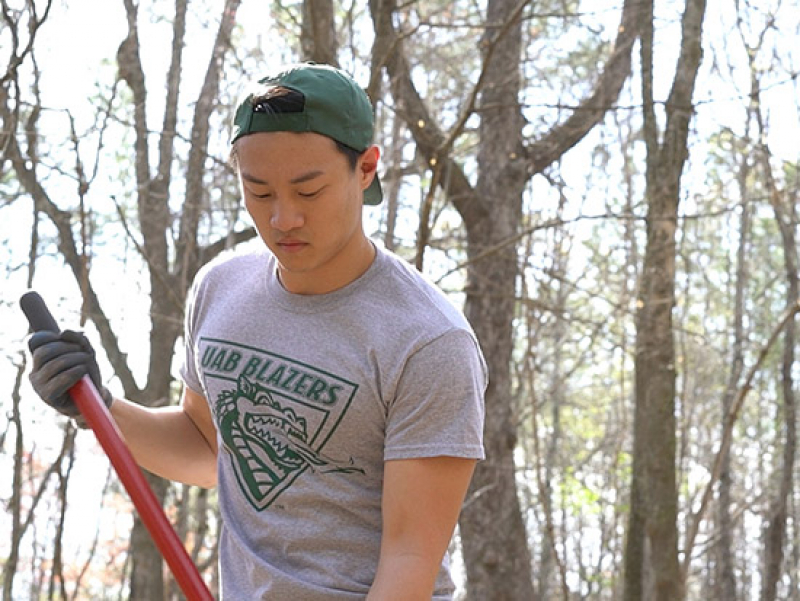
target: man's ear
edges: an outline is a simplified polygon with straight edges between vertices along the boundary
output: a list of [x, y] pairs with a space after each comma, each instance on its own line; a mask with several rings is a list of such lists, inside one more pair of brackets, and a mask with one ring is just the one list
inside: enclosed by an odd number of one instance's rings
[[362, 189], [366, 189], [372, 182], [377, 173], [377, 168], [380, 157], [380, 150], [377, 145], [372, 145], [362, 153], [357, 166], [357, 171], [360, 178]]

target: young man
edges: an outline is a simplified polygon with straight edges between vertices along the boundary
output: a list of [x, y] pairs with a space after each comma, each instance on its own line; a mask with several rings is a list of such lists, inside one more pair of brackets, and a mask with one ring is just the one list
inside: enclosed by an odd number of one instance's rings
[[[451, 599], [453, 590], [446, 553], [476, 461], [482, 458], [483, 395], [486, 384], [485, 366], [470, 325], [438, 290], [402, 260], [372, 244], [362, 227], [362, 205], [380, 203], [381, 190], [376, 173], [380, 151], [372, 144], [373, 116], [368, 98], [349, 76], [332, 67], [302, 64], [262, 79], [244, 98], [236, 111], [231, 145], [245, 204], [266, 249], [223, 257], [201, 269], [189, 296], [186, 310], [184, 389], [180, 406], [152, 410], [102, 392], [133, 454], [143, 467], [168, 479], [219, 488], [221, 594], [223, 599], [374, 600]], [[31, 337], [33, 385], [44, 400], [70, 416], [76, 413], [65, 391], [86, 372], [101, 384], [93, 352], [84, 336], [66, 330], [61, 336], [42, 332]]]

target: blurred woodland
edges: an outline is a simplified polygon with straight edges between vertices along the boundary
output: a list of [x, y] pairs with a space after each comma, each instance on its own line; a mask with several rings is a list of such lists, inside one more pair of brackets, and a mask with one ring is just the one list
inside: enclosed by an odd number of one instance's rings
[[[371, 235], [428, 274], [461, 305], [481, 341], [490, 370], [485, 439], [488, 458], [477, 468], [453, 545], [460, 598], [471, 601], [644, 600], [800, 601], [800, 496], [797, 459], [798, 331], [798, 202], [800, 198], [800, 5], [784, 0], [661, 1], [393, 0], [192, 0], [109, 0], [92, 6], [113, 20], [75, 22], [76, 0], [0, 0], [0, 264], [5, 282], [0, 303], [0, 466], [2, 599], [181, 599], [179, 590], [91, 436], [44, 409], [27, 384], [24, 324], [16, 304], [24, 289], [40, 289], [63, 326], [85, 329], [99, 351], [103, 374], [113, 392], [152, 407], [176, 402], [181, 388], [175, 376], [186, 290], [201, 265], [229, 248], [258, 242], [242, 206], [225, 149], [231, 112], [243, 81], [274, 65], [303, 59], [339, 65], [363, 83], [376, 107], [385, 201], [364, 211]], [[148, 479], [207, 582], [216, 587], [216, 492]], [[79, 72], [91, 74], [91, 87], [76, 90]]]

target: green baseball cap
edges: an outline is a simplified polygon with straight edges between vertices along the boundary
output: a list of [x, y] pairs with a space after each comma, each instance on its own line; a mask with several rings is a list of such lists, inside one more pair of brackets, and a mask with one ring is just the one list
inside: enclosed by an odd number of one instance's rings
[[[366, 150], [372, 142], [374, 127], [373, 109], [366, 92], [347, 74], [341, 70], [327, 65], [302, 63], [290, 66], [278, 73], [261, 78], [254, 87], [243, 96], [236, 109], [230, 142], [232, 144], [243, 136], [259, 132], [287, 131], [300, 133], [312, 132], [324, 135], [359, 152]], [[252, 101], [270, 87], [284, 87], [299, 93], [303, 97], [301, 102], [280, 110], [266, 110]], [[364, 194], [364, 204], [377, 205], [382, 201], [382, 189], [377, 174]]]

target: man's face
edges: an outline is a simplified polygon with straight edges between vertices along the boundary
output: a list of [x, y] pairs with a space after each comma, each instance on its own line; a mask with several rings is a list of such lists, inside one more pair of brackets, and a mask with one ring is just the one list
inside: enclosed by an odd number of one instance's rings
[[247, 135], [237, 142], [237, 157], [241, 187], [246, 207], [254, 222], [260, 236], [277, 258], [281, 283], [291, 292], [306, 294], [320, 294], [341, 288], [362, 274], [372, 261], [374, 251], [362, 228], [362, 212], [363, 192], [374, 178], [378, 157], [377, 147], [371, 147], [360, 157], [355, 172], [330, 138], [313, 133], [270, 132]]

